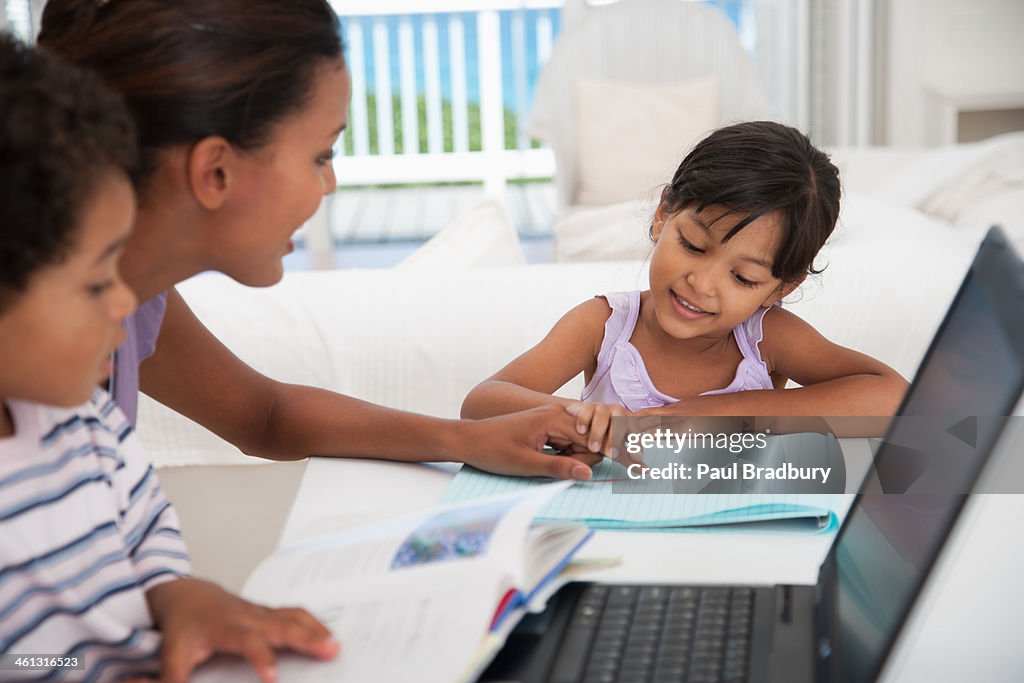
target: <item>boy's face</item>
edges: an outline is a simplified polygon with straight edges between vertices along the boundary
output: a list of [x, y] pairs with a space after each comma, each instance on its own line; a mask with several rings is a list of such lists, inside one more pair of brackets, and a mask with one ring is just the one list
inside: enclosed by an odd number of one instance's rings
[[136, 298], [119, 277], [118, 259], [135, 219], [135, 198], [130, 182], [121, 172], [108, 171], [85, 207], [65, 259], [41, 268], [31, 275], [27, 288], [0, 317], [0, 396], [59, 406], [70, 407], [87, 401], [97, 385], [110, 375], [110, 355], [124, 337], [121, 321], [136, 307]]

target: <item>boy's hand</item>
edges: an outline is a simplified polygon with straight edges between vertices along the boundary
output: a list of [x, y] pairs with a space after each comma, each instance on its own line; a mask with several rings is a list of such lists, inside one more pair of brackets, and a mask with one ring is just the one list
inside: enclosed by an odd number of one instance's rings
[[271, 683], [277, 680], [274, 650], [288, 649], [320, 659], [332, 659], [339, 653], [339, 645], [330, 634], [329, 630], [304, 610], [295, 608], [273, 609], [253, 604], [224, 590], [215, 584], [197, 579], [179, 579], [154, 586], [145, 594], [156, 625], [162, 631], [163, 639], [161, 670], [163, 683], [185, 683], [195, 667], [216, 653], [227, 653], [242, 656], [250, 661], [262, 682]]

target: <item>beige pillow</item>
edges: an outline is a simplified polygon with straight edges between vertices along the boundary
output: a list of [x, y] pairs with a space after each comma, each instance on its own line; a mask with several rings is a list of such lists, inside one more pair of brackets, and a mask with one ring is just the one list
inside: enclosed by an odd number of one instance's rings
[[634, 200], [610, 205], [595, 207], [582, 207], [559, 219], [554, 226], [554, 235], [557, 261], [608, 261], [643, 260], [650, 254], [654, 246], [649, 233], [656, 205], [654, 201]]
[[435, 235], [418, 249], [394, 267], [405, 270], [416, 269], [436, 270], [467, 269], [494, 266], [522, 265], [525, 261], [516, 228], [505, 205], [497, 199], [484, 198]]
[[719, 80], [717, 76], [707, 77], [680, 84], [639, 83], [606, 81], [576, 81], [576, 158], [578, 183], [574, 203], [584, 205], [603, 205], [644, 197], [668, 182], [679, 163], [692, 146], [718, 126], [720, 109]]

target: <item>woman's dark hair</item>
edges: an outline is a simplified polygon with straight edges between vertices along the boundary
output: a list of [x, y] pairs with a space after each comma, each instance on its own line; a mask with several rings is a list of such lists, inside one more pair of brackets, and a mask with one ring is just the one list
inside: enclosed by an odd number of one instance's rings
[[834, 229], [838, 217], [841, 191], [838, 170], [826, 154], [814, 147], [806, 135], [792, 127], [770, 121], [756, 121], [731, 125], [717, 130], [697, 144], [681, 163], [662, 195], [662, 208], [669, 215], [694, 205], [699, 212], [712, 205], [726, 206], [729, 214], [744, 214], [743, 218], [722, 239], [726, 242], [751, 222], [768, 213], [778, 212], [782, 219], [783, 239], [773, 264], [773, 276], [785, 282], [795, 282], [806, 275], [822, 272], [813, 268], [814, 258]]
[[136, 158], [134, 127], [122, 98], [110, 92], [95, 75], [62, 62], [40, 50], [27, 47], [9, 34], [0, 33], [0, 214], [0, 310], [28, 285], [31, 275], [41, 267], [61, 261], [74, 241], [83, 213], [98, 183], [114, 168], [130, 173]]
[[124, 95], [138, 127], [141, 162], [135, 182], [143, 185], [158, 164], [160, 151], [172, 146], [191, 143], [209, 136], [221, 136], [240, 149], [257, 149], [268, 142], [275, 123], [306, 106], [314, 90], [316, 68], [325, 60], [343, 58], [339, 19], [326, 0], [107, 0], [48, 0], [43, 13], [39, 43], [76, 64], [95, 69], [112, 89]]

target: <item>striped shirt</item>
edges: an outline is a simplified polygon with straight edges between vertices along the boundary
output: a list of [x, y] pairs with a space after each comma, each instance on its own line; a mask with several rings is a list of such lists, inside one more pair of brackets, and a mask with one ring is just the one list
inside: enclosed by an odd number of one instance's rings
[[70, 410], [11, 400], [5, 401], [15, 424], [14, 437], [0, 439], [0, 653], [60, 655], [79, 658], [85, 669], [41, 671], [0, 672], [2, 679], [115, 681], [129, 674], [157, 674], [160, 637], [152, 623], [144, 593], [151, 587], [190, 574], [190, 565], [176, 515], [161, 490], [149, 459], [139, 446], [128, 420], [104, 392], [98, 391], [89, 403]]

